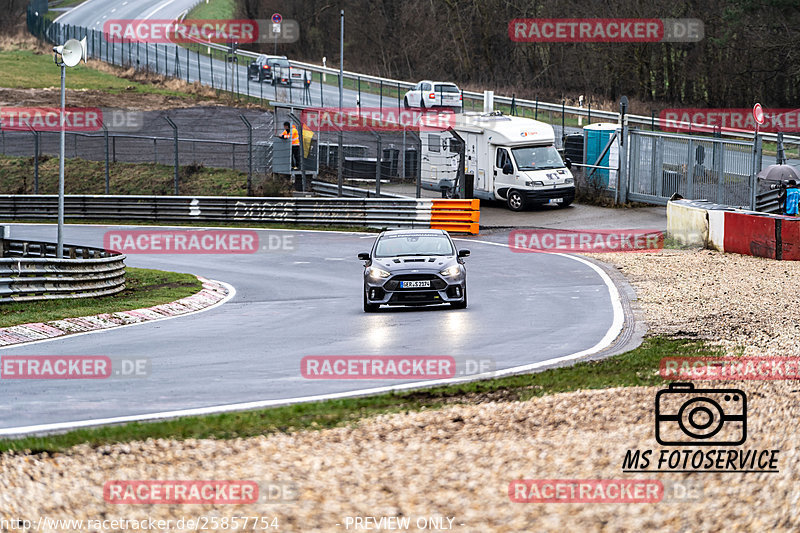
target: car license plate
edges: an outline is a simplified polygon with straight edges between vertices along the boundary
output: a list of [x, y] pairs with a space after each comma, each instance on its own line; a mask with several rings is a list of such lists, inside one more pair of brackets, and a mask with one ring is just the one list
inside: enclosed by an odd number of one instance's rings
[[563, 203], [563, 198], [552, 198], [554, 199], [550, 199], [549, 202], [551, 204], [558, 204]]
[[421, 280], [419, 281], [400, 281], [400, 288], [426, 288], [430, 287], [430, 280]]

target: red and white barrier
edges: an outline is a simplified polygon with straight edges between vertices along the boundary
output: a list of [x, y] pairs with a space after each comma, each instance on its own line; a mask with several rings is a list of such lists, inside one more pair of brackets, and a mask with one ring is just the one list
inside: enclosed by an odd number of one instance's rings
[[703, 201], [677, 200], [668, 202], [667, 211], [667, 238], [681, 245], [697, 245], [716, 250], [779, 260], [800, 260], [800, 218], [735, 209]]

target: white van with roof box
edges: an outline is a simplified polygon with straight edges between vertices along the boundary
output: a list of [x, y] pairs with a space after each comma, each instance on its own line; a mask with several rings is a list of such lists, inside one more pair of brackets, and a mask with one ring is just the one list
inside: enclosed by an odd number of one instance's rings
[[[531, 119], [504, 115], [499, 112], [484, 113], [468, 112], [456, 114], [448, 121], [465, 142], [465, 178], [472, 186], [474, 198], [505, 201], [511, 210], [519, 211], [530, 205], [552, 205], [566, 207], [574, 201], [575, 189], [570, 160], [564, 163], [554, 144], [554, 131], [551, 125]], [[422, 126], [420, 133], [422, 145], [421, 185], [423, 189], [439, 191], [448, 196], [454, 193], [459, 162], [458, 144], [449, 132]]]

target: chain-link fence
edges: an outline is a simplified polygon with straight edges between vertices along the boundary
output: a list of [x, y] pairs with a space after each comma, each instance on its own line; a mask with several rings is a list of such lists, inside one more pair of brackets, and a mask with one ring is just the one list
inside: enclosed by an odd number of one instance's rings
[[[65, 157], [105, 162], [105, 194], [116, 193], [113, 184], [113, 163], [149, 163], [174, 166], [176, 175], [179, 168], [187, 165], [232, 169], [247, 173], [247, 190], [251, 191], [253, 173], [271, 173], [272, 161], [272, 139], [275, 131], [273, 113], [248, 112], [249, 120], [244, 113], [231, 112], [214, 120], [219, 124], [214, 132], [200, 133], [197, 122], [203, 119], [207, 125], [210, 120], [174, 109], [169, 115], [162, 112], [147, 112], [142, 129], [152, 134], [114, 132], [104, 125], [101, 132], [82, 132], [70, 131], [65, 133]], [[0, 129], [0, 155], [23, 157], [30, 157], [33, 177], [33, 194], [39, 194], [39, 166], [42, 156], [58, 156], [60, 151], [59, 131], [41, 131], [31, 128], [27, 130]], [[225, 131], [224, 139], [213, 138]], [[181, 193], [179, 183], [174, 193]], [[178, 118], [186, 114], [186, 120]]]

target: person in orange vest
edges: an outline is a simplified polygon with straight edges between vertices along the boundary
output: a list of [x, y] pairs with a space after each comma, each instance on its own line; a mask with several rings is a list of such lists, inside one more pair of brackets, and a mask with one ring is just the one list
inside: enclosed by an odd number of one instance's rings
[[284, 130], [280, 136], [281, 138], [286, 139], [291, 138], [292, 150], [292, 168], [295, 169], [299, 168], [300, 156], [300, 143], [299, 134], [295, 126], [288, 122], [284, 122]]

